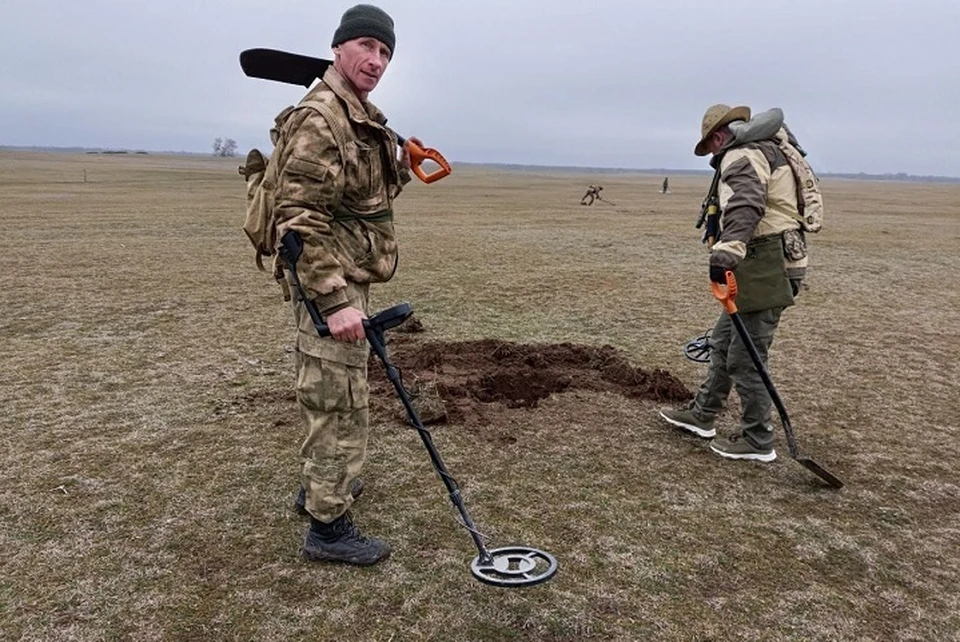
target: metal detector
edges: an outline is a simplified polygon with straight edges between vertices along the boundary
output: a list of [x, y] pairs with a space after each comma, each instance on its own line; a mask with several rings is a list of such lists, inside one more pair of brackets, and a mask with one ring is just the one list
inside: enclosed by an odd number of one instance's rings
[[687, 342], [684, 346], [684, 354], [689, 360], [701, 363], [708, 363], [710, 360], [712, 345], [710, 340], [711, 336], [711, 329], [703, 334]]
[[[403, 385], [398, 368], [389, 361], [385, 345], [384, 332], [401, 324], [413, 314], [412, 306], [408, 303], [402, 303], [378, 313], [363, 322], [367, 339], [382, 364], [404, 407], [411, 423], [418, 432], [430, 456], [433, 466], [446, 486], [451, 501], [459, 512], [464, 527], [469, 531], [479, 554], [471, 563], [471, 570], [476, 579], [487, 584], [502, 587], [519, 587], [540, 584], [552, 578], [558, 570], [557, 560], [550, 554], [535, 548], [516, 546], [488, 550], [464, 503], [458, 484], [447, 470], [433, 442], [430, 432], [425, 428], [412, 404], [410, 395]], [[281, 239], [281, 255], [291, 273], [296, 288], [320, 336], [330, 336], [330, 330], [321, 318], [314, 302], [307, 297], [298, 277], [296, 263], [302, 251], [303, 243], [299, 235], [291, 229]]]
[[736, 280], [733, 271], [726, 271], [726, 284], [711, 282], [713, 294], [723, 305], [748, 351], [752, 361], [775, 405], [779, 414], [787, 441], [790, 456], [796, 461], [819, 477], [830, 486], [839, 489], [845, 485], [842, 481], [808, 456], [799, 455], [796, 440], [784, 405], [758, 353], [750, 335], [739, 315], [735, 302], [737, 291]]

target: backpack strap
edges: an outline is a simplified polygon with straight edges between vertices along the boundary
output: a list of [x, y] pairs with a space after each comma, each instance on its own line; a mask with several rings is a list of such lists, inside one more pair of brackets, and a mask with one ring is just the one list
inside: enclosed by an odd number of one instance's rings
[[334, 112], [333, 107], [326, 103], [314, 100], [305, 100], [298, 106], [308, 107], [313, 109], [322, 115], [330, 128], [342, 158], [346, 157], [345, 151], [347, 146], [347, 135], [342, 122]]
[[776, 140], [790, 167], [795, 181], [798, 209], [798, 221], [804, 231], [814, 233], [819, 232], [822, 227], [823, 211], [822, 196], [819, 189], [819, 180], [809, 163], [805, 158], [805, 152], [795, 144], [795, 140], [784, 125], [777, 133]]

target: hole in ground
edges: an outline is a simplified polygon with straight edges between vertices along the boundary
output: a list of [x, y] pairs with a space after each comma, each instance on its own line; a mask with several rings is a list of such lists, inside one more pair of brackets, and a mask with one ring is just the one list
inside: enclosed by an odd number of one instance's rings
[[[424, 341], [411, 335], [395, 334], [389, 337], [387, 350], [391, 361], [401, 370], [405, 385], [412, 390], [429, 388], [435, 390], [443, 404], [447, 420], [459, 422], [483, 415], [479, 408], [487, 404], [500, 404], [509, 408], [534, 408], [548, 395], [574, 390], [618, 393], [626, 397], [661, 402], [683, 402], [693, 397], [691, 391], [671, 373], [662, 369], [648, 370], [632, 365], [620, 351], [611, 346], [597, 347], [571, 343], [549, 344], [518, 344], [490, 339], [458, 342]], [[380, 395], [396, 395], [376, 355], [370, 354], [369, 377], [374, 393]]]

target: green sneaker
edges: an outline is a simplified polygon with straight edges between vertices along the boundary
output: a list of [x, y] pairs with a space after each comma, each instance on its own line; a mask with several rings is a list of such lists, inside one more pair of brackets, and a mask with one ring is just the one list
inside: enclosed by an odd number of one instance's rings
[[728, 438], [717, 438], [712, 441], [710, 447], [712, 451], [721, 456], [729, 459], [752, 460], [763, 462], [773, 462], [776, 458], [776, 450], [771, 446], [760, 448], [756, 446], [745, 436], [741, 434], [735, 434]]
[[716, 435], [716, 431], [713, 425], [715, 419], [703, 420], [699, 418], [693, 409], [693, 402], [684, 407], [675, 409], [669, 408], [660, 409], [659, 416], [672, 425], [681, 428], [694, 434], [702, 438], [712, 438]]

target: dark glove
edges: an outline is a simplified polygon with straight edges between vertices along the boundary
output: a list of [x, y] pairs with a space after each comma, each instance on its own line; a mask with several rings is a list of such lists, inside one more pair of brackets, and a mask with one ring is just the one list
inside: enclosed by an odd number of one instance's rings
[[724, 285], [727, 283], [726, 276], [726, 268], [716, 265], [711, 264], [709, 267], [709, 272], [710, 280], [713, 282]]

